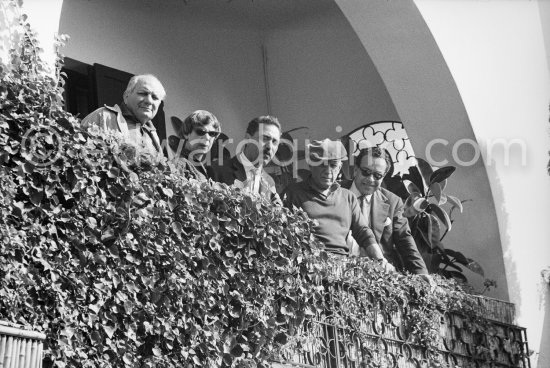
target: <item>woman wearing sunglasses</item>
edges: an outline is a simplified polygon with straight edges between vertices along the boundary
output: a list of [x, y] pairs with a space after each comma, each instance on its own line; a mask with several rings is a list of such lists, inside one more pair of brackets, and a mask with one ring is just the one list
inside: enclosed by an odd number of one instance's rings
[[189, 115], [183, 122], [175, 117], [172, 121], [178, 137], [170, 136], [169, 143], [175, 162], [182, 158], [189, 162], [185, 166], [191, 176], [198, 180], [203, 181], [207, 181], [207, 173], [204, 164], [207, 155], [216, 139], [220, 133], [220, 124], [217, 118], [210, 112], [203, 110], [197, 110]]

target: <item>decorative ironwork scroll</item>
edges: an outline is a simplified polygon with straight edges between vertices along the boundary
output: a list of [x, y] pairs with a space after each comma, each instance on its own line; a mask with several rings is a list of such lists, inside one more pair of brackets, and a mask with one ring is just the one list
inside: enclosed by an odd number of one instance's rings
[[352, 131], [341, 138], [349, 152], [351, 156], [356, 156], [361, 149], [375, 146], [386, 149], [389, 152], [394, 164], [394, 175], [407, 173], [409, 167], [416, 165], [415, 155], [411, 144], [405, 129], [403, 123], [398, 121], [379, 121], [366, 124]]
[[[396, 305], [389, 308], [367, 290], [355, 286], [332, 283], [324, 285], [327, 291], [326, 298], [327, 308], [313, 320], [305, 324], [294, 342], [283, 349], [279, 358], [292, 367], [348, 368], [376, 367], [387, 368], [427, 368], [436, 366], [454, 368], [529, 368], [528, 347], [525, 329], [512, 324], [514, 311], [512, 304], [492, 299], [480, 298], [478, 306], [489, 319], [489, 324], [485, 329], [473, 322], [459, 311], [447, 313], [439, 313], [440, 327], [435, 349], [427, 349], [411, 331], [413, 327], [407, 317], [407, 308], [415, 308], [409, 305], [405, 306]], [[349, 315], [356, 314], [359, 309], [365, 317], [358, 322], [350, 321]]]

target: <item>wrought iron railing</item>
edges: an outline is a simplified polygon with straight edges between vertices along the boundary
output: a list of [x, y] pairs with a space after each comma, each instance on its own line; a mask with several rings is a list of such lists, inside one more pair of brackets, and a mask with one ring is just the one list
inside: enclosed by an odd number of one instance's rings
[[[510, 303], [477, 296], [477, 304], [473, 307], [487, 319], [484, 324], [477, 324], [459, 310], [438, 313], [439, 323], [439, 333], [434, 345], [429, 348], [418, 340], [418, 337], [411, 333], [413, 328], [407, 315], [414, 306], [396, 306], [387, 308], [367, 290], [349, 285], [331, 283], [324, 286], [327, 291], [327, 309], [305, 324], [294, 341], [282, 349], [276, 359], [284, 366], [303, 367], [338, 368], [388, 367], [405, 368], [454, 367], [467, 368], [530, 368], [526, 330], [514, 324], [514, 306]], [[360, 308], [364, 315], [360, 322], [350, 322], [348, 317], [353, 311], [349, 308]]]

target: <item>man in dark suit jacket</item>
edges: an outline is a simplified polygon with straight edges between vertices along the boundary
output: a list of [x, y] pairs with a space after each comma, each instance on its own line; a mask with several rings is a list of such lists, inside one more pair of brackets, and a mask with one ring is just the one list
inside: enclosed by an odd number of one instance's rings
[[248, 125], [242, 150], [239, 150], [240, 144], [237, 147], [237, 154], [232, 158], [223, 162], [215, 161], [208, 169], [209, 176], [215, 181], [224, 183], [230, 185], [235, 185], [265, 197], [280, 204], [280, 200], [277, 194], [274, 179], [262, 169], [271, 161], [277, 151], [281, 136], [281, 126], [277, 118], [270, 116], [261, 116], [252, 120]]
[[[391, 159], [386, 151], [377, 147], [362, 149], [357, 158], [354, 173], [354, 180], [342, 183], [343, 187], [348, 189], [358, 197], [361, 203], [362, 211], [384, 253], [384, 257], [398, 269], [405, 269], [414, 274], [427, 275], [428, 271], [411, 234], [407, 219], [403, 215], [403, 202], [398, 196], [380, 186], [391, 165]], [[352, 253], [354, 248], [352, 245]]]

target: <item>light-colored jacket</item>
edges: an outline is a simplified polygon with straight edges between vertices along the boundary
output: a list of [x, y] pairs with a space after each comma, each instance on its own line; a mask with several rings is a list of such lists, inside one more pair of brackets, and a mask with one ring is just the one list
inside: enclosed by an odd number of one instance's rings
[[82, 125], [84, 128], [88, 128], [92, 126], [96, 126], [101, 130], [111, 130], [120, 132], [126, 141], [136, 146], [143, 146], [152, 152], [157, 152], [161, 149], [160, 140], [151, 121], [144, 124], [144, 128], [148, 132], [142, 136], [138, 128], [134, 135], [129, 129], [127, 121], [124, 117], [120, 107], [118, 105], [110, 106], [106, 105], [97, 109], [85, 117], [82, 121]]

